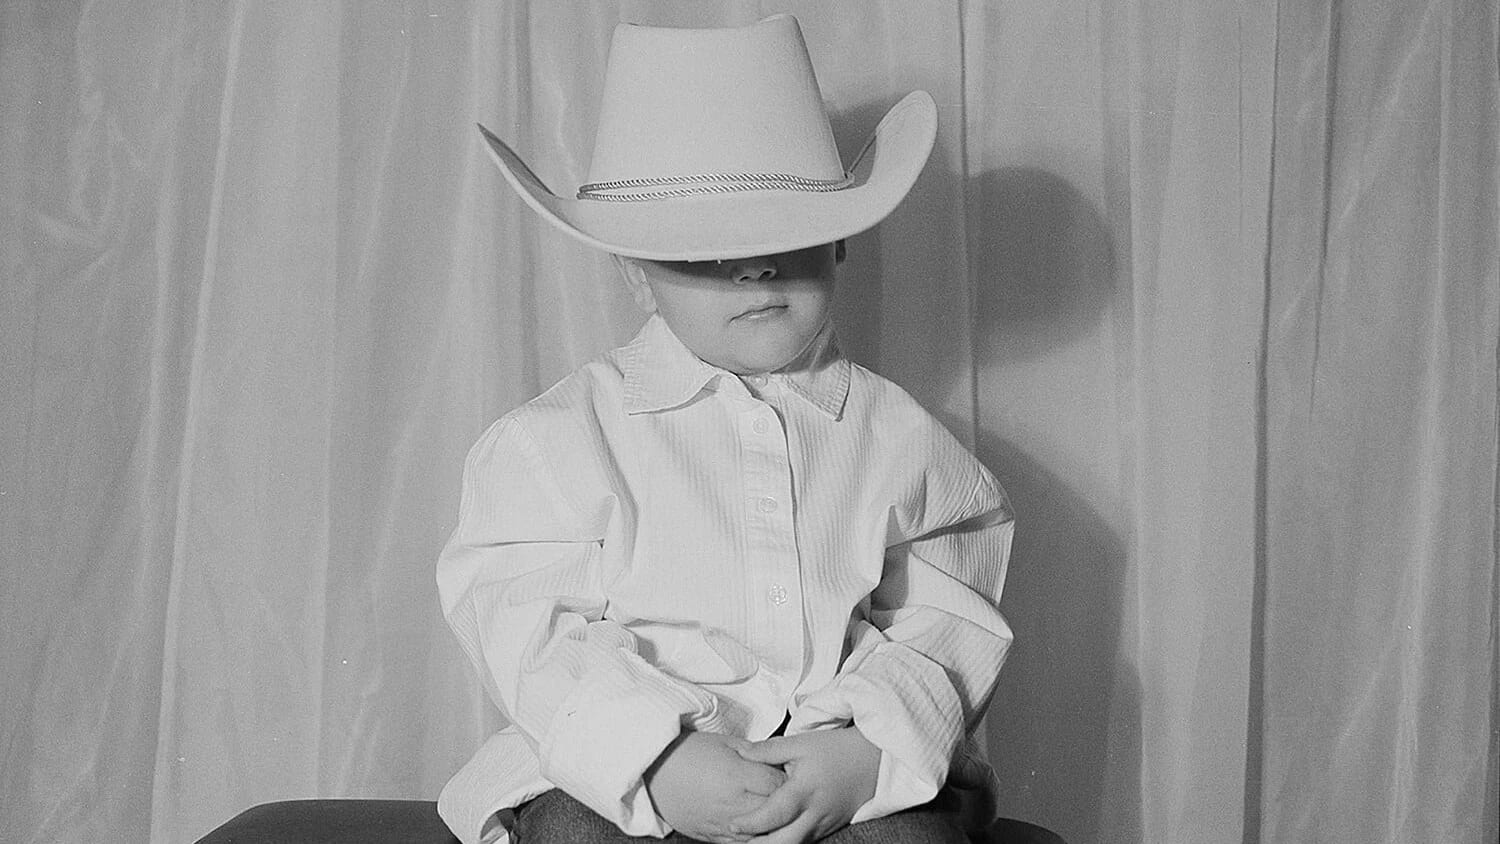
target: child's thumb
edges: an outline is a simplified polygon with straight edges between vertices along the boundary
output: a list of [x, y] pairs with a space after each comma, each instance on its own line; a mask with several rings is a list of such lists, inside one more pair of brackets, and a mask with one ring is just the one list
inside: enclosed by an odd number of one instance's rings
[[741, 756], [750, 761], [774, 765], [784, 764], [793, 758], [789, 744], [784, 737], [773, 737], [763, 741], [750, 744], [739, 750]]

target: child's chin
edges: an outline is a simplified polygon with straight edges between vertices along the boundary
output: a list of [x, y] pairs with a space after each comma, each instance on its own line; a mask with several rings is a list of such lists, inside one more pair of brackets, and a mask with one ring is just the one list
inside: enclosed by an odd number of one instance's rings
[[742, 372], [748, 374], [755, 374], [777, 372], [791, 364], [796, 356], [776, 356], [757, 359], [748, 363]]

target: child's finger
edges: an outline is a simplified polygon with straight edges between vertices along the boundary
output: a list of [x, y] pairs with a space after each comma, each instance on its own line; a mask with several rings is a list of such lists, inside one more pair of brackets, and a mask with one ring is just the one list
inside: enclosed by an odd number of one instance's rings
[[746, 748], [739, 751], [742, 757], [748, 760], [773, 765], [781, 765], [791, 761], [795, 756], [796, 742], [785, 737], [773, 737], [760, 742], [751, 744]]
[[757, 809], [730, 820], [729, 827], [732, 833], [758, 835], [779, 829], [791, 823], [803, 812], [801, 794], [790, 788], [781, 788], [776, 791]]
[[786, 782], [787, 774], [778, 768], [762, 764], [745, 765], [743, 787], [747, 792], [765, 797], [771, 795]]
[[802, 844], [813, 841], [816, 833], [816, 820], [812, 814], [806, 812], [792, 822], [763, 836], [752, 838], [746, 844]]
[[738, 753], [742, 753], [749, 748], [753, 747], [753, 743], [745, 739], [734, 736], [725, 735], [722, 739], [725, 745]]

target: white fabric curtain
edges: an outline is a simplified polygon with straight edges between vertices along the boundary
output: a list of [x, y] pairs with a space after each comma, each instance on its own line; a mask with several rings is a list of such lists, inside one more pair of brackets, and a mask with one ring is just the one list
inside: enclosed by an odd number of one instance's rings
[[320, 796], [429, 798], [497, 723], [439, 619], [431, 564], [455, 517], [461, 456], [486, 423], [633, 332], [640, 319], [606, 260], [538, 223], [486, 162], [474, 122], [510, 138], [551, 186], [570, 190], [586, 170], [606, 40], [615, 22], [735, 23], [786, 10], [801, 17], [843, 150], [851, 151], [902, 92], [923, 87], [939, 102], [940, 139], [917, 189], [889, 221], [850, 243], [837, 318], [851, 355], [904, 385], [974, 447], [1014, 496], [1020, 524], [1004, 607], [1019, 636], [987, 723], [1005, 814], [1049, 825], [1073, 842], [1495, 842], [1500, 751], [1497, 402], [1500, 338], [1500, 17], [1494, 0], [1278, 2], [1274, 0], [848, 0], [576, 3], [15, 0], [0, 7], [0, 809], [5, 840], [188, 842], [255, 802]]

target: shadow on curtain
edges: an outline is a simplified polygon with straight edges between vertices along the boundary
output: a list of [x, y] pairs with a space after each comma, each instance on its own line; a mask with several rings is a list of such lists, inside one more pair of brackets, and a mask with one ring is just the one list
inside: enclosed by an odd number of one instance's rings
[[[1003, 477], [1025, 530], [1017, 534], [1007, 589], [1011, 622], [1032, 635], [1011, 656], [995, 706], [1002, 715], [991, 720], [991, 744], [1001, 782], [1017, 787], [1016, 802], [1042, 817], [1104, 818], [1107, 789], [1128, 793], [1139, 790], [1140, 682], [1132, 664], [1121, 659], [1121, 605], [1129, 560], [1122, 533], [1066, 480], [985, 423], [982, 412], [975, 453]], [[972, 226], [976, 320], [976, 364], [982, 372], [1075, 343], [1112, 313], [1116, 267], [1110, 235], [1092, 202], [1064, 179], [1037, 167], [1015, 166], [979, 174], [968, 187], [977, 225]], [[1065, 824], [1077, 840], [1139, 840], [1141, 819], [1126, 806], [1111, 815], [1111, 829], [1089, 829], [1077, 820]], [[1114, 782], [1105, 782], [1110, 769], [1120, 772]]]

